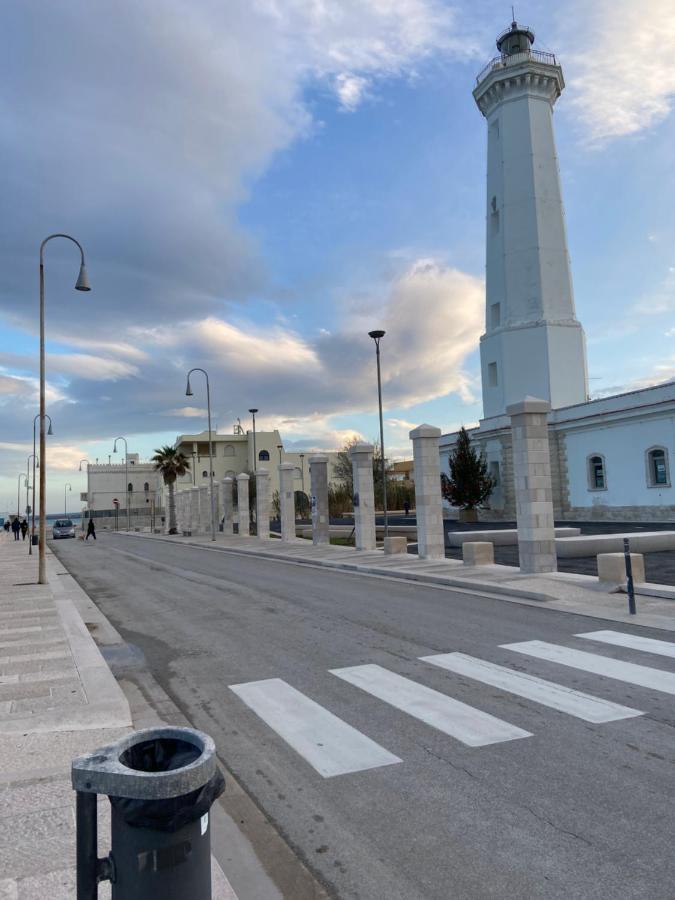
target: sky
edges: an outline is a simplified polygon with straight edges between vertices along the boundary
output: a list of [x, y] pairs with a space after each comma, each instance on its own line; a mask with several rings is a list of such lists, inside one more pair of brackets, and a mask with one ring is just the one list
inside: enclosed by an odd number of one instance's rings
[[[66, 231], [84, 244], [92, 292], [74, 292], [79, 262], [74, 244], [56, 239], [46, 246], [47, 407], [55, 432], [48, 440], [48, 512], [61, 512], [67, 483], [73, 509], [87, 481], [80, 459], [106, 461], [118, 434], [143, 458], [178, 435], [206, 428], [205, 384], [195, 375], [192, 397], [185, 397], [185, 374], [194, 365], [209, 371], [214, 423], [225, 432], [257, 406], [259, 429], [279, 428], [287, 449], [334, 449], [356, 435], [371, 441], [378, 433], [375, 357], [368, 330], [381, 327], [386, 455], [410, 456], [409, 430], [424, 421], [449, 431], [482, 417], [477, 345], [484, 323], [485, 124], [471, 96], [477, 73], [496, 53], [494, 37], [511, 23], [509, 5], [484, 0], [118, 0], [15, 0], [5, 8], [3, 77], [0, 86], [0, 148], [4, 175], [0, 201], [0, 515], [16, 507], [17, 481], [32, 450], [32, 421], [38, 409], [38, 247], [47, 234]], [[675, 378], [675, 180], [672, 176], [675, 139], [675, 8], [670, 0], [536, 0], [516, 7], [517, 18], [536, 32], [535, 47], [557, 53], [567, 86], [554, 111], [578, 317], [587, 331], [591, 396], [609, 394]]]

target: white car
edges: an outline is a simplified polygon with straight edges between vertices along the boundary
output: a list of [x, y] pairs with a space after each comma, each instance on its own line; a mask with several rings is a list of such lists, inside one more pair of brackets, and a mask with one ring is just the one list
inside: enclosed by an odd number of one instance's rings
[[54, 522], [52, 533], [53, 539], [66, 538], [76, 538], [76, 533], [74, 523], [69, 519], [61, 519]]

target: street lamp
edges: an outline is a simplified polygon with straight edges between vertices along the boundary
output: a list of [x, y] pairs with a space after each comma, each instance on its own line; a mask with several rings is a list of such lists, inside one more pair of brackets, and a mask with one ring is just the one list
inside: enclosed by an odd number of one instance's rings
[[381, 381], [380, 358], [380, 339], [385, 336], [385, 330], [373, 330], [368, 333], [375, 343], [376, 349], [377, 375], [379, 412], [380, 438], [381, 466], [381, 472], [383, 495], [384, 537], [388, 538], [387, 492], [386, 487], [385, 458], [383, 430], [382, 396]]
[[247, 411], [252, 414], [253, 430], [253, 449], [254, 465], [253, 470], [256, 471], [257, 467], [256, 435], [255, 413], [259, 412], [257, 408], [252, 408]]
[[79, 461], [79, 472], [82, 472], [82, 464], [83, 462], [88, 464], [89, 466], [90, 462], [87, 458], [84, 458]]
[[[31, 458], [33, 461], [33, 479], [32, 483], [33, 497], [33, 502], [34, 504], [35, 482], [35, 471], [36, 465], [39, 469], [39, 459], [38, 461], [34, 452], [27, 457], [26, 486], [26, 518], [30, 515], [28, 499], [29, 490], [31, 486], [29, 478], [30, 464]], [[29, 542], [29, 555], [32, 555], [32, 533]], [[33, 521], [34, 519], [34, 510], [33, 512]]]
[[117, 441], [119, 440], [124, 441], [125, 447], [125, 491], [127, 518], [127, 531], [130, 531], [130, 501], [128, 487], [128, 447], [126, 438], [119, 436], [114, 441], [113, 453], [117, 453]]
[[282, 456], [283, 446], [284, 445], [280, 444], [276, 446], [279, 452], [279, 464], [281, 464], [282, 460]]
[[27, 475], [23, 473], [19, 473], [18, 477], [17, 490], [17, 518], [21, 519], [20, 518], [20, 499], [21, 479], [23, 478], [27, 487], [28, 483], [28, 479]]
[[40, 491], [39, 550], [38, 583], [43, 584], [47, 583], [45, 551], [46, 537], [46, 451], [45, 428], [45, 391], [46, 377], [45, 354], [45, 290], [44, 267], [44, 248], [49, 241], [55, 238], [64, 238], [74, 243], [80, 251], [81, 261], [78, 277], [74, 289], [81, 291], [90, 291], [90, 287], [86, 270], [84, 252], [80, 243], [68, 234], [56, 233], [50, 235], [42, 241], [39, 252], [40, 330], [40, 442], [39, 458], [42, 462], [40, 469]]
[[67, 518], [67, 495], [66, 488], [68, 491], [72, 491], [72, 487], [70, 483], [66, 483], [64, 486], [64, 517]]
[[207, 400], [208, 431], [209, 451], [209, 472], [211, 515], [211, 540], [216, 541], [215, 506], [215, 498], [213, 480], [213, 458], [212, 435], [211, 418], [210, 387], [208, 374], [203, 368], [195, 367], [190, 370], [187, 375], [186, 396], [192, 396], [193, 392], [191, 388], [190, 380], [190, 376], [193, 372], [198, 371], [204, 374], [206, 382]]
[[304, 458], [305, 454], [300, 452], [299, 457], [301, 461], [301, 488], [304, 496]]

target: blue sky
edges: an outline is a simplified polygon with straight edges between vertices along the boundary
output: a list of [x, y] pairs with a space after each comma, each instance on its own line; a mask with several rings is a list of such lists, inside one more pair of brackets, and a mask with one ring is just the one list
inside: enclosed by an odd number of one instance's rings
[[[8, 54], [0, 131], [7, 186], [0, 201], [0, 512], [16, 498], [16, 478], [32, 448], [32, 419], [37, 409], [37, 246], [46, 233], [68, 230], [85, 244], [93, 290], [86, 295], [73, 292], [77, 255], [64, 241], [47, 249], [48, 405], [57, 431], [49, 450], [49, 510], [61, 510], [64, 483], [83, 490], [79, 458], [106, 458], [118, 433], [143, 457], [176, 434], [205, 428], [204, 396], [184, 397], [184, 372], [198, 364], [211, 371], [215, 420], [226, 429], [252, 405], [260, 409], [260, 427], [279, 427], [287, 446], [335, 448], [355, 433], [370, 439], [377, 434], [374, 352], [366, 331], [382, 326], [386, 441], [395, 456], [409, 453], [407, 431], [424, 420], [448, 430], [481, 417], [477, 346], [483, 323], [485, 127], [471, 95], [476, 74], [495, 53], [494, 38], [509, 22], [504, 4], [403, 0], [195, 0], [190, 4], [122, 1], [105, 10], [74, 0], [50, 6], [27, 0], [7, 14]], [[541, 0], [516, 10], [537, 32], [537, 47], [558, 53], [568, 85], [554, 113], [578, 314], [587, 331], [591, 394], [611, 393], [675, 377], [675, 232], [673, 179], [675, 11], [667, 0], [568, 0], [553, 7]]]

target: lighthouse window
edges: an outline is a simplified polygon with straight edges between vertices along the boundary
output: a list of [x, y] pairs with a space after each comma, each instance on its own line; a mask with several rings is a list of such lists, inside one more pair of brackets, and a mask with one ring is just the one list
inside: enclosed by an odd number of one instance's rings
[[498, 379], [497, 362], [492, 362], [488, 364], [488, 383], [490, 387], [494, 387], [498, 386]]
[[669, 486], [670, 481], [669, 476], [667, 454], [664, 448], [658, 447], [648, 450], [647, 455], [648, 483], [650, 487]]
[[599, 455], [588, 456], [588, 477], [590, 490], [606, 490], [605, 464], [604, 458]]
[[492, 329], [498, 328], [500, 326], [501, 322], [500, 303], [495, 303], [490, 305], [490, 324]]

